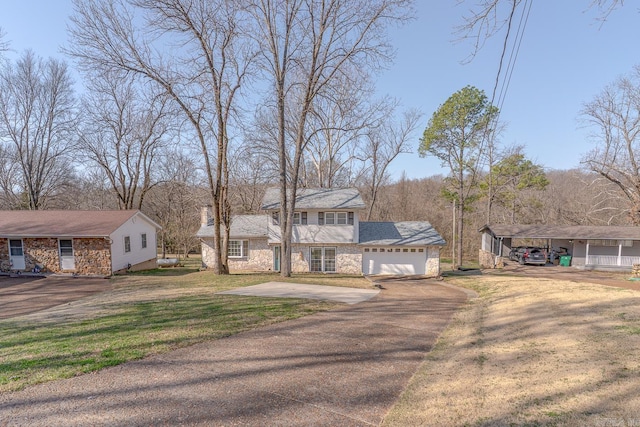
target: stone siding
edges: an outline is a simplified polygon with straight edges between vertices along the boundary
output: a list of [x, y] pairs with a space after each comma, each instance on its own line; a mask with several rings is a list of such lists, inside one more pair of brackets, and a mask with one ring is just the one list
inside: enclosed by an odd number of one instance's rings
[[248, 257], [242, 258], [229, 258], [228, 262], [230, 270], [253, 271], [272, 271], [273, 267], [273, 249], [268, 244], [266, 239], [254, 239], [249, 241], [249, 250]]
[[337, 273], [360, 275], [362, 274], [362, 249], [357, 246], [345, 246], [337, 248]]
[[[249, 239], [249, 252], [248, 257], [242, 258], [228, 258], [228, 264], [231, 271], [237, 270], [250, 271], [271, 271], [273, 268], [273, 256], [272, 249], [267, 243], [267, 238], [263, 239]], [[202, 268], [207, 269], [214, 269], [215, 265], [215, 254], [213, 238], [201, 238], [202, 258]]]
[[42, 272], [51, 272], [56, 273], [60, 272], [60, 266], [58, 246], [58, 239], [54, 238], [23, 238], [23, 248], [25, 260], [25, 271], [31, 271], [37, 266]]
[[488, 251], [480, 249], [479, 252], [479, 264], [481, 268], [489, 269], [500, 268], [504, 268], [505, 262], [504, 264], [505, 257], [500, 257]]
[[97, 275], [106, 276], [111, 275], [112, 271], [111, 258], [111, 250], [108, 240], [102, 239], [78, 238], [73, 240], [73, 245], [75, 261], [75, 273], [82, 275]]
[[427, 247], [427, 258], [425, 270], [425, 275], [435, 277], [440, 276], [440, 248], [435, 246], [430, 246], [432, 247]]
[[[22, 238], [25, 263], [25, 271], [32, 271], [36, 266], [41, 272], [58, 273], [71, 272], [82, 275], [94, 275], [107, 276], [111, 274], [111, 260], [110, 245], [108, 241], [102, 238], [80, 238], [72, 239], [74, 255], [75, 269], [66, 271], [62, 271], [59, 253], [59, 239], [46, 237], [48, 238]], [[8, 271], [10, 262], [8, 247], [8, 240], [3, 238], [0, 242], [0, 269]]]
[[0, 271], [8, 271], [10, 268], [10, 261], [9, 254], [8, 239], [4, 238], [0, 238]]

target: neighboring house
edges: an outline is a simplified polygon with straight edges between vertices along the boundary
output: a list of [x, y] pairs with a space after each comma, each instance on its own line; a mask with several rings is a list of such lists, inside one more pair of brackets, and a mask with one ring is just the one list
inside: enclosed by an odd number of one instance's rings
[[514, 245], [514, 241], [531, 240], [542, 241], [549, 250], [565, 248], [571, 256], [571, 265], [578, 268], [591, 269], [605, 269], [630, 271], [633, 264], [640, 264], [640, 227], [624, 226], [566, 226], [544, 225], [484, 225], [479, 231], [482, 235], [480, 254], [480, 262], [483, 267], [492, 267], [508, 258], [509, 251]]
[[0, 211], [0, 270], [5, 271], [35, 271], [107, 276], [117, 272], [155, 268], [157, 255], [156, 233], [161, 227], [138, 210], [100, 211], [64, 211], [43, 210], [39, 211]]
[[[356, 188], [341, 189], [302, 189], [298, 191], [293, 221], [292, 250], [292, 272], [315, 272], [357, 274], [414, 275], [436, 276], [440, 274], [439, 250], [446, 243], [433, 227], [427, 222], [360, 222], [358, 213], [366, 206]], [[267, 215], [249, 215], [233, 216], [231, 224], [228, 257], [230, 268], [240, 270], [279, 271], [281, 258], [280, 194], [278, 189], [267, 189], [261, 206]], [[202, 218], [202, 224], [197, 236], [201, 239], [203, 267], [212, 268], [215, 259], [213, 245], [214, 230], [209, 208], [204, 208]]]

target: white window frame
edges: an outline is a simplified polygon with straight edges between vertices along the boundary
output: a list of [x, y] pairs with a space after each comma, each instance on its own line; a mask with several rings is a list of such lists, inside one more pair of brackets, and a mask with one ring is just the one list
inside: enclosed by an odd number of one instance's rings
[[[337, 264], [338, 256], [337, 247], [331, 246], [314, 246], [309, 248], [309, 271], [317, 273], [337, 273]], [[320, 250], [320, 258], [313, 258], [313, 252], [314, 248]], [[326, 251], [333, 251], [334, 255], [333, 259], [328, 259], [326, 255]], [[314, 269], [314, 262], [319, 263], [320, 269]], [[331, 264], [331, 260], [333, 264], [333, 269], [326, 268]]]
[[[230, 239], [228, 243], [227, 253], [229, 259], [235, 259], [248, 258], [249, 250], [249, 244], [247, 239]], [[236, 253], [239, 253], [239, 255], [235, 254], [231, 254], [232, 250]], [[232, 242], [235, 246], [232, 248]]]
[[148, 243], [147, 237], [147, 233], [141, 233], [141, 247], [142, 249], [146, 249], [147, 247], [147, 241]]
[[131, 240], [130, 236], [124, 236], [124, 253], [130, 253], [131, 251]]
[[324, 225], [349, 225], [349, 217], [348, 212], [324, 212]]

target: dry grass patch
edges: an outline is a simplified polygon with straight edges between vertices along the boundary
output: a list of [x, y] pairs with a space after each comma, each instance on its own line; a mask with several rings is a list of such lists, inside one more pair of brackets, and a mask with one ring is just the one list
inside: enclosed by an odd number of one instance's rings
[[456, 277], [449, 282], [475, 289], [480, 295], [457, 314], [395, 407], [385, 420], [385, 425], [440, 425], [444, 426], [543, 425], [579, 426], [592, 425], [640, 425], [640, 295], [637, 291], [547, 279], [486, 276]]

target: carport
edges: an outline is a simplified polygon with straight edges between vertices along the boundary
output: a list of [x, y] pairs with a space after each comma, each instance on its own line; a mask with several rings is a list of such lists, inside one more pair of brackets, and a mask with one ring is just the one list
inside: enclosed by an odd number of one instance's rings
[[630, 271], [634, 264], [640, 264], [640, 227], [620, 226], [569, 226], [539, 225], [486, 225], [479, 229], [481, 236], [480, 263], [483, 268], [494, 268], [502, 264], [506, 260], [515, 240], [545, 240], [549, 248], [566, 248], [572, 256], [572, 266], [579, 268], [605, 270], [617, 270]]

